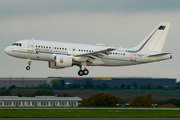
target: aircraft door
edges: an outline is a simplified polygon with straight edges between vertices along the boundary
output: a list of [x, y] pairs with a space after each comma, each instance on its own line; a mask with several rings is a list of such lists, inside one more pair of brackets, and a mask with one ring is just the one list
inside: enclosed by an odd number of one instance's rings
[[131, 53], [131, 61], [136, 61], [136, 58], [137, 54], [135, 53]]
[[73, 46], [72, 51], [72, 55], [76, 54], [75, 53], [75, 49], [76, 50]]
[[28, 50], [29, 52], [33, 52], [34, 48], [34, 41], [29, 41], [28, 44]]

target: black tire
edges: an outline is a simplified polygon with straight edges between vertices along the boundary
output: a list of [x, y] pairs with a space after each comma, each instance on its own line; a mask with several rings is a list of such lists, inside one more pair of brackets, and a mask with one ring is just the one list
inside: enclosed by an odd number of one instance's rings
[[28, 66], [27, 65], [26, 70], [30, 70], [30, 66]]
[[82, 70], [79, 70], [78, 73], [79, 76], [83, 76], [83, 74], [84, 74]]
[[89, 73], [90, 72], [86, 69], [84, 69], [83, 72], [84, 75], [88, 75]]

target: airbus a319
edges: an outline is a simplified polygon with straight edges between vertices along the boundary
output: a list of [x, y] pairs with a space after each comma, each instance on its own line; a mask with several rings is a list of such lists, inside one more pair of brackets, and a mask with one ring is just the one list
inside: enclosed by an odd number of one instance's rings
[[132, 48], [113, 47], [111, 46], [100, 44], [93, 45], [87, 44], [82, 44], [62, 42], [49, 41], [29, 39], [30, 40], [21, 40], [14, 43], [10, 46], [4, 49], [5, 53], [11, 56], [24, 59], [27, 59], [28, 63], [26, 70], [30, 70], [31, 60], [47, 61], [49, 68], [57, 69], [61, 69], [74, 66], [74, 65], [79, 66], [80, 70], [78, 72], [78, 76], [88, 75], [89, 73], [87, 66], [124, 66], [142, 64], [160, 61], [164, 60], [171, 59], [172, 57], [171, 53], [163, 53], [162, 50], [165, 40], [171, 23], [162, 22], [141, 42], [136, 46]]

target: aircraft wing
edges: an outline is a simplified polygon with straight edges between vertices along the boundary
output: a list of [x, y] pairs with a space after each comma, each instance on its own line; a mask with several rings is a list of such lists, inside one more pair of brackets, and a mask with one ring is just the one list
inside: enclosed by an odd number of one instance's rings
[[[74, 55], [75, 58], [80, 58], [80, 57], [87, 58], [88, 61], [88, 58], [97, 59], [101, 60], [99, 59], [104, 56], [108, 56], [109, 52], [115, 50], [115, 48], [109, 48], [107, 49], [106, 49], [98, 51], [88, 53], [78, 54]], [[77, 59], [75, 59], [75, 60], [76, 60]]]

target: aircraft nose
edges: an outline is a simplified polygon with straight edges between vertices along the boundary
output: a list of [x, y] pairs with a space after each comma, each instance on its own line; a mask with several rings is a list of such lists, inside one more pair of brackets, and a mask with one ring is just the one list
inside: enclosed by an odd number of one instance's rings
[[10, 53], [10, 51], [9, 47], [6, 47], [4, 50], [5, 53], [8, 54]]

